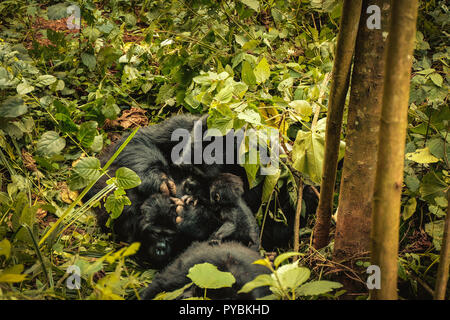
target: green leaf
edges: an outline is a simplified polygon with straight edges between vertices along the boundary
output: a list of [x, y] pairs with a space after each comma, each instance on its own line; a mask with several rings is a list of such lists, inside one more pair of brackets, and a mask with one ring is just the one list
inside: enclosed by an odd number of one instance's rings
[[233, 89], [235, 89], [231, 86], [226, 86], [217, 93], [214, 97], [214, 99], [221, 103], [229, 103], [233, 96]]
[[89, 182], [97, 179], [100, 175], [100, 169], [101, 165], [99, 159], [98, 159], [94, 157], [85, 157], [87, 158], [83, 158], [74, 166], [74, 171], [80, 175], [81, 177]]
[[86, 121], [81, 124], [79, 130], [77, 134], [77, 137], [83, 147], [91, 147], [97, 134], [97, 127], [98, 125], [96, 121]]
[[440, 251], [443, 238], [444, 228], [444, 220], [437, 220], [439, 221], [434, 221], [430, 222], [425, 225], [425, 232], [430, 236], [433, 238], [433, 244], [436, 248], [439, 252]]
[[264, 83], [270, 76], [270, 68], [268, 63], [264, 56], [254, 69], [254, 74], [256, 79], [256, 83], [259, 84]]
[[8, 283], [13, 283], [20, 282], [24, 280], [25, 280], [26, 276], [25, 274], [19, 274], [24, 270], [24, 266], [22, 264], [18, 264], [3, 270], [0, 274], [0, 284], [1, 282]]
[[174, 300], [176, 299], [183, 294], [185, 290], [193, 285], [193, 282], [190, 282], [181, 288], [170, 292], [163, 292], [158, 294], [154, 299], [155, 300]]
[[405, 206], [403, 211], [402, 214], [403, 219], [406, 220], [410, 218], [414, 213], [416, 209], [417, 203], [416, 199], [414, 198], [410, 198]]
[[439, 175], [432, 171], [427, 173], [422, 180], [422, 183], [419, 189], [421, 195], [426, 201], [434, 202], [434, 198], [441, 196], [445, 196], [444, 193], [448, 186], [442, 179]]
[[130, 189], [140, 185], [141, 181], [139, 177], [134, 171], [130, 169], [125, 167], [120, 167], [122, 168], [117, 169], [115, 173], [116, 183], [117, 186], [122, 188], [125, 189]]
[[94, 140], [91, 146], [91, 150], [95, 152], [100, 152], [102, 150], [103, 146], [103, 137], [102, 135], [98, 135], [96, 136], [95, 136]]
[[9, 118], [14, 118], [24, 114], [28, 111], [27, 107], [24, 103], [23, 99], [22, 99], [18, 97], [10, 97], [3, 101], [3, 102], [0, 107], [0, 117]]
[[105, 202], [104, 206], [107, 212], [111, 214], [111, 216], [110, 214], [111, 219], [117, 219], [121, 214], [123, 210], [125, 205], [131, 205], [131, 202], [128, 197], [124, 196], [117, 196], [114, 194], [110, 194], [107, 198]]
[[406, 159], [409, 160], [419, 163], [423, 164], [434, 163], [439, 161], [439, 159], [433, 156], [430, 152], [429, 148], [427, 147], [426, 147], [422, 149], [418, 149], [414, 152], [406, 154]]
[[11, 245], [8, 239], [7, 240], [6, 238], [1, 241], [0, 242], [0, 256], [5, 256], [7, 260], [10, 257]]
[[252, 69], [251, 64], [247, 61], [243, 61], [242, 64], [241, 78], [244, 83], [248, 85], [255, 85], [256, 83], [256, 77]]
[[209, 116], [207, 122], [208, 129], [214, 128], [217, 129], [224, 135], [230, 130], [233, 129], [234, 120], [233, 113], [228, 106], [219, 106], [216, 108], [209, 108]]
[[125, 257], [136, 254], [138, 252], [140, 245], [140, 243], [138, 242], [134, 242], [126, 248], [122, 254], [122, 257]]
[[278, 169], [275, 174], [271, 175], [267, 175], [264, 180], [262, 195], [262, 203], [269, 201], [270, 196], [278, 182], [281, 173], [282, 172]]
[[35, 83], [36, 86], [41, 87], [49, 86], [50, 85], [57, 81], [57, 79], [55, 76], [51, 75], [42, 75], [38, 77]]
[[95, 69], [96, 63], [96, 58], [94, 55], [86, 53], [82, 53], [81, 55], [81, 59], [84, 65], [87, 66], [90, 71], [92, 71]]
[[254, 280], [248, 282], [237, 292], [240, 293], [247, 293], [257, 288], [264, 286], [271, 286], [275, 285], [275, 280], [268, 274], [262, 274], [257, 276]]
[[304, 174], [308, 175], [313, 182], [320, 184], [322, 176], [322, 171], [324, 155], [324, 135], [316, 132], [312, 132], [298, 131], [298, 133], [294, 145], [292, 153], [293, 165], [294, 168]]
[[292, 257], [295, 256], [300, 256], [304, 255], [304, 254], [297, 252], [288, 252], [281, 254], [276, 257], [274, 261], [274, 265], [276, 269], [281, 263], [287, 259]]
[[250, 123], [256, 125], [261, 125], [261, 117], [258, 111], [257, 111], [250, 107], [246, 108], [241, 112], [237, 113], [237, 118], [243, 120], [248, 123]]
[[435, 85], [439, 87], [442, 87], [443, 83], [443, 78], [440, 74], [436, 73], [432, 73], [430, 76], [430, 78]]
[[16, 89], [18, 93], [18, 94], [23, 95], [27, 94], [33, 91], [34, 89], [34, 87], [28, 83], [27, 82], [23, 82], [19, 84]]
[[64, 138], [60, 137], [58, 133], [54, 131], [46, 131], [41, 137], [37, 143], [37, 152], [41, 155], [49, 157], [60, 153], [64, 149], [66, 142]]
[[310, 269], [303, 267], [298, 267], [298, 261], [290, 264], [283, 265], [275, 271], [280, 279], [281, 286], [286, 289], [294, 289], [296, 288], [309, 279], [310, 275]]
[[335, 282], [323, 280], [318, 280], [320, 281], [313, 281], [305, 284], [296, 290], [296, 295], [301, 296], [314, 296], [323, 294], [342, 287], [342, 284]]
[[312, 115], [312, 107], [308, 101], [304, 100], [294, 100], [289, 103], [289, 106], [294, 109], [297, 114], [302, 118], [302, 120], [308, 121], [310, 116]]
[[260, 5], [258, 0], [240, 0], [240, 2], [241, 2], [249, 7], [258, 13], [259, 13], [259, 7]]
[[189, 278], [198, 286], [202, 288], [211, 289], [216, 289], [226, 287], [231, 287], [236, 281], [233, 275], [229, 272], [223, 272], [217, 269], [217, 267], [209, 263], [203, 263], [201, 264], [197, 264], [189, 269], [189, 272], [187, 276]]

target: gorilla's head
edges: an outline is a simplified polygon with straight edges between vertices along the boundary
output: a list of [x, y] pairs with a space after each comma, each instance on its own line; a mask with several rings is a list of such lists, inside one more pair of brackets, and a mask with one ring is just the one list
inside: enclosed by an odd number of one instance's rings
[[241, 178], [233, 174], [229, 173], [222, 173], [212, 182], [210, 190], [210, 200], [212, 204], [218, 205], [235, 204], [238, 199], [243, 196], [244, 190], [244, 186], [243, 182]]
[[137, 227], [139, 241], [141, 242], [141, 248], [139, 254], [143, 260], [148, 261], [152, 267], [159, 268], [165, 266], [176, 253], [175, 248], [177, 229], [175, 221], [176, 217], [175, 206], [168, 197], [161, 194], [155, 194], [150, 197], [142, 204], [141, 209], [142, 219]]

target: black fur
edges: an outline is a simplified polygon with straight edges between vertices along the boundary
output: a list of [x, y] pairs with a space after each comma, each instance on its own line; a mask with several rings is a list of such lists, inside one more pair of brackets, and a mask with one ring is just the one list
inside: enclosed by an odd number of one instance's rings
[[210, 187], [210, 197], [211, 207], [218, 217], [221, 223], [220, 228], [211, 235], [210, 242], [220, 242], [224, 240], [233, 240], [238, 241], [255, 250], [258, 250], [260, 245], [259, 238], [259, 229], [252, 213], [243, 199], [244, 189], [242, 179], [235, 175], [227, 173], [221, 173], [212, 183]]
[[139, 241], [141, 246], [137, 254], [138, 261], [158, 269], [164, 267], [172, 258], [180, 253], [180, 252], [188, 246], [183, 246], [178, 237], [176, 219], [175, 206], [168, 197], [161, 194], [154, 194], [145, 200], [140, 209], [141, 214], [138, 219], [132, 220], [134, 223], [130, 236], [133, 241]]
[[[142, 295], [143, 299], [151, 299], [161, 292], [169, 292], [183, 287], [191, 281], [187, 276], [189, 269], [195, 265], [207, 262], [216, 266], [220, 271], [231, 272], [237, 281], [229, 288], [213, 289], [207, 289], [207, 296], [212, 299], [241, 299], [252, 300], [264, 297], [271, 293], [267, 287], [260, 287], [246, 294], [239, 294], [237, 293], [242, 287], [246, 283], [252, 280], [257, 276], [261, 274], [271, 274], [267, 268], [260, 265], [251, 264], [255, 261], [261, 258], [258, 253], [238, 243], [232, 242], [228, 242], [213, 246], [205, 242], [197, 242], [192, 244], [189, 248], [168, 266], [154, 277], [151, 284], [145, 289]], [[187, 289], [178, 299], [203, 296], [203, 289], [199, 288], [194, 285]]]

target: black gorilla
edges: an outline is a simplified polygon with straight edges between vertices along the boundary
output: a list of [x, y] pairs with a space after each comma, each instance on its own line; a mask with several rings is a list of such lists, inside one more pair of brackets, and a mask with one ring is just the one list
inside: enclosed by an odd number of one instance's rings
[[[268, 287], [263, 287], [257, 288], [248, 293], [237, 293], [245, 283], [251, 281], [257, 276], [261, 274], [270, 274], [270, 270], [260, 265], [251, 264], [256, 260], [261, 259], [260, 255], [256, 252], [238, 243], [232, 242], [227, 242], [217, 245], [212, 246], [206, 242], [195, 242], [190, 247], [168, 266], [154, 277], [151, 284], [145, 289], [142, 295], [143, 299], [151, 299], [161, 292], [169, 292], [183, 287], [191, 281], [187, 276], [189, 269], [195, 265], [207, 262], [216, 266], [220, 271], [232, 273], [236, 280], [232, 287], [216, 289], [207, 289], [207, 296], [212, 299], [241, 299], [252, 300], [270, 295], [270, 291]], [[203, 296], [203, 289], [193, 285], [186, 290], [178, 299], [182, 299]]]
[[[207, 188], [209, 181], [220, 173], [229, 171], [245, 177], [245, 170], [238, 165], [207, 164], [203, 163], [194, 164], [196, 155], [200, 152], [196, 143], [195, 130], [200, 130], [200, 138], [207, 129], [206, 116], [201, 117], [187, 114], [171, 117], [162, 123], [140, 129], [114, 161], [108, 169], [108, 176], [103, 176], [86, 195], [83, 199], [85, 201], [93, 196], [106, 186], [106, 181], [119, 167], [126, 167], [134, 171], [141, 178], [141, 183], [138, 187], [125, 191], [132, 204], [125, 207], [122, 213], [113, 223], [112, 228], [117, 240], [129, 242], [139, 241], [143, 239], [139, 233], [149, 216], [171, 211], [173, 206], [167, 202], [170, 196], [182, 198], [181, 183], [188, 177], [195, 181], [203, 188], [204, 192], [209, 192]], [[197, 208], [191, 207], [186, 209], [184, 223], [177, 223], [176, 232], [185, 236], [184, 247], [188, 246], [192, 240], [206, 240], [217, 225], [211, 212], [201, 207]], [[163, 194], [167, 199], [158, 198], [159, 211], [147, 209], [146, 214], [141, 213], [141, 207], [146, 200], [154, 194]], [[106, 225], [109, 215], [101, 204], [94, 208], [98, 222], [105, 233], [109, 231]], [[151, 254], [153, 243], [144, 241], [141, 245], [138, 255], [151, 261], [155, 258], [157, 262], [160, 258]], [[100, 156], [102, 166], [106, 163], [126, 139], [127, 135], [119, 140]], [[181, 133], [187, 133], [187, 137], [177, 134], [176, 130], [185, 130]], [[172, 155], [174, 150], [178, 150], [179, 154]], [[180, 156], [185, 160], [179, 164]], [[184, 141], [176, 140], [181, 137]], [[171, 259], [175, 256], [171, 254]]]
[[210, 242], [220, 242], [223, 240], [235, 240], [240, 242], [255, 250], [259, 250], [259, 229], [252, 213], [243, 199], [244, 189], [242, 179], [235, 175], [227, 173], [221, 173], [212, 183], [210, 187], [210, 199], [212, 209], [220, 219], [221, 225], [219, 229], [210, 237]]
[[141, 247], [137, 255], [137, 259], [143, 264], [148, 264], [153, 268], [162, 268], [170, 261], [171, 257], [175, 256], [185, 248], [181, 244], [178, 238], [176, 219], [175, 204], [166, 196], [162, 194], [155, 194], [146, 199], [140, 208], [141, 216], [140, 220], [129, 220], [134, 224], [130, 230], [130, 236], [133, 241], [140, 241]]
[[210, 234], [209, 239], [210, 243], [215, 244], [219, 243], [224, 240], [228, 241], [232, 240], [237, 241], [255, 250], [259, 250], [259, 229], [252, 213], [243, 198], [244, 192], [244, 185], [242, 179], [235, 175], [228, 173], [220, 173], [207, 187], [201, 186], [199, 182], [191, 177], [186, 178], [181, 185], [181, 190], [184, 195], [179, 199], [173, 199], [177, 206], [176, 211], [180, 217], [180, 230], [186, 235], [201, 237], [194, 240], [206, 240], [205, 236]]

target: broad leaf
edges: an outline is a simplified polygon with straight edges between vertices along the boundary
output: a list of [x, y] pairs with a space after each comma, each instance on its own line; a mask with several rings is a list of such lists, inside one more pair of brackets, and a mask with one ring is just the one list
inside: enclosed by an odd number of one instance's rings
[[53, 155], [58, 154], [65, 148], [66, 142], [64, 138], [60, 137], [58, 133], [54, 131], [46, 131], [41, 137], [37, 143], [37, 152], [42, 155], [49, 157]]
[[256, 288], [258, 288], [264, 286], [273, 286], [275, 283], [274, 279], [268, 274], [262, 274], [260, 275], [259, 275], [253, 280], [245, 284], [238, 292], [239, 293], [247, 293], [251, 291]]
[[0, 106], [0, 117], [9, 118], [14, 118], [24, 114], [28, 111], [27, 107], [22, 99], [18, 97], [11, 97], [3, 101], [3, 102]]
[[134, 171], [130, 169], [125, 167], [120, 167], [122, 168], [117, 169], [115, 173], [116, 183], [117, 186], [122, 188], [125, 189], [130, 189], [136, 187], [141, 184], [141, 180], [139, 177]]
[[223, 272], [217, 269], [217, 267], [209, 263], [201, 263], [203, 264], [198, 264], [190, 268], [187, 277], [191, 279], [196, 285], [202, 288], [212, 289], [216, 289], [226, 287], [231, 287], [236, 281], [233, 275], [229, 272]]
[[270, 78], [270, 68], [268, 63], [266, 59], [263, 57], [254, 70], [255, 80], [256, 78], [256, 83], [259, 84], [263, 83]]
[[342, 288], [342, 284], [336, 282], [321, 280], [319, 281], [313, 281], [305, 284], [296, 290], [296, 295], [301, 296], [314, 296], [324, 294], [338, 288]]

